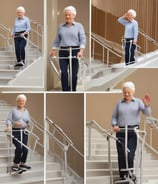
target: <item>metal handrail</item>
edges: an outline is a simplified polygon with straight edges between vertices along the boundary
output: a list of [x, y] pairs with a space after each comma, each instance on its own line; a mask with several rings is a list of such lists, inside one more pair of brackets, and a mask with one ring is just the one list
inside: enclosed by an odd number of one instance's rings
[[[7, 133], [6, 130], [1, 131], [3, 130], [0, 131], [1, 132], [6, 132], [6, 135], [8, 138], [9, 136], [13, 139], [14, 139], [23, 146], [29, 150], [33, 152], [34, 152], [37, 144], [37, 141], [41, 140], [40, 139], [37, 135], [32, 132], [31, 132], [27, 129], [23, 130], [27, 133], [31, 134], [35, 139], [35, 143], [34, 144], [33, 149], [32, 149], [23, 143], [21, 143], [23, 142], [19, 140], [12, 135], [12, 131], [8, 132]], [[20, 131], [18, 130], [13, 130], [16, 131]]]
[[[46, 117], [46, 122], [47, 120], [48, 125], [52, 126], [54, 128], [53, 133], [49, 130], [50, 128], [48, 127], [46, 131], [47, 135], [49, 135], [61, 149], [64, 153], [64, 172], [66, 175], [68, 167], [67, 160], [67, 154], [69, 147], [70, 147], [79, 155], [83, 158], [84, 158], [84, 156], [74, 145], [72, 141], [59, 126], [52, 121], [49, 117]], [[59, 139], [55, 134], [55, 132], [58, 132], [61, 136], [63, 139], [63, 141], [59, 140]]]
[[[92, 128], [96, 129], [99, 133], [106, 138], [107, 138], [108, 144], [108, 158], [109, 164], [110, 180], [110, 184], [113, 184], [113, 171], [111, 159], [111, 152], [110, 143], [110, 139], [112, 139], [116, 141], [123, 146], [125, 146], [126, 145], [122, 145], [122, 144], [119, 140], [114, 134], [113, 136], [113, 131], [109, 130], [106, 130], [101, 127], [95, 120], [91, 120], [93, 121], [87, 122], [87, 126], [89, 129], [88, 146], [88, 158], [91, 159], [91, 140], [92, 136], [91, 129]], [[142, 183], [142, 176], [143, 160], [142, 162], [143, 156], [143, 150], [142, 152], [145, 142], [146, 131], [135, 129], [133, 129], [135, 132], [138, 138], [138, 139], [141, 143], [141, 153], [138, 153], [138, 157], [140, 158], [140, 183]], [[125, 150], [128, 152], [130, 152], [126, 146], [125, 148]], [[116, 182], [114, 183], [123, 183], [120, 181]], [[138, 134], [142, 134], [142, 138], [140, 135]], [[130, 180], [128, 177], [127, 180]], [[136, 169], [138, 169], [137, 167]], [[137, 166], [138, 168], [138, 165]], [[130, 170], [129, 171], [130, 173]]]
[[[26, 146], [22, 141], [23, 140], [19, 140], [13, 136], [12, 131], [12, 130], [8, 132], [9, 131], [4, 130], [0, 130], [0, 133], [5, 133], [4, 136], [6, 133], [7, 139], [7, 147], [8, 145], [7, 149], [8, 151], [7, 155], [8, 153], [7, 158], [8, 158], [7, 169], [7, 173], [11, 172], [11, 166], [12, 158], [11, 160], [12, 154], [12, 149], [13, 149], [12, 145], [12, 141], [13, 139], [18, 142], [21, 146], [25, 147], [28, 150], [32, 152], [30, 153], [34, 153], [34, 152], [36, 148], [37, 143], [39, 139], [39, 137], [32, 132], [31, 132], [27, 129], [24, 130], [27, 135], [28, 133], [32, 135], [35, 139], [35, 141], [33, 147], [34, 148], [30, 148], [27, 144]], [[13, 130], [16, 131], [20, 131], [18, 130]]]
[[93, 41], [92, 45], [93, 44], [92, 56], [94, 59], [94, 54], [95, 42], [99, 44], [103, 49], [102, 58], [104, 64], [104, 49], [108, 50], [107, 51], [107, 60], [106, 63], [108, 68], [109, 66], [109, 61], [110, 63], [109, 58], [109, 53], [111, 53], [120, 58], [123, 56], [121, 55], [120, 55], [116, 52], [113, 50], [112, 51], [112, 47], [106, 43], [95, 34], [93, 33], [90, 34], [91, 38], [92, 42]]
[[[109, 66], [109, 54], [110, 52], [116, 56], [120, 58], [122, 57], [122, 56], [118, 54], [118, 53], [113, 50], [113, 47], [112, 47], [108, 44], [102, 39], [101, 40], [100, 36], [94, 33], [91, 33], [91, 40], [93, 40], [92, 45], [93, 43], [92, 57], [94, 57], [94, 51], [95, 49], [94, 42], [98, 43], [103, 49], [102, 56], [103, 64], [104, 62], [104, 49], [107, 49], [107, 66]], [[155, 40], [150, 36], [140, 29], [139, 30], [139, 34], [143, 36], [144, 38], [152, 43], [156, 46], [158, 46], [158, 41]], [[138, 46], [137, 44], [137, 48], [140, 48], [139, 44]], [[138, 53], [142, 54], [141, 52], [137, 51]]]
[[41, 131], [43, 133], [44, 133], [44, 129], [35, 119], [31, 117], [31, 123], [33, 127], [32, 129], [35, 127]]
[[[35, 21], [31, 20], [32, 28], [31, 31], [33, 36], [35, 33], [36, 36], [37, 48], [42, 51], [42, 56], [43, 54], [43, 25]], [[31, 38], [32, 36], [32, 43], [34, 39], [34, 38], [35, 37], [30, 35]], [[33, 27], [34, 25], [35, 27], [34, 29]], [[41, 46], [40, 44], [41, 42]]]
[[[38, 49], [38, 51], [42, 51], [42, 55], [43, 53], [43, 30], [42, 25], [38, 23], [38, 26], [42, 27], [41, 28], [41, 33], [37, 31], [39, 30], [33, 30], [35, 29], [31, 28], [30, 34], [30, 38], [26, 40], [30, 41], [29, 42], [29, 44]], [[2, 34], [0, 35], [6, 42], [6, 47], [9, 46], [7, 47], [11, 46], [9, 42], [10, 38], [9, 36], [11, 33], [11, 32], [7, 27], [2, 24], [0, 24], [0, 29], [4, 31], [6, 34], [7, 35]], [[34, 37], [31, 36], [33, 34], [35, 34], [37, 38], [37, 43], [35, 43]], [[34, 24], [35, 24], [35, 22], [31, 20], [31, 23]]]
[[158, 46], [158, 41], [154, 40], [152, 37], [147, 34], [142, 30], [140, 28], [139, 33], [140, 34], [145, 38], [156, 46]]
[[[145, 119], [144, 124], [144, 130], [148, 132], [149, 137], [149, 143], [145, 142], [145, 145], [150, 149], [156, 154], [158, 155], [158, 151], [155, 147], [154, 149], [153, 142], [153, 130], [154, 130], [158, 131], [158, 119], [151, 116], [147, 116]], [[151, 125], [150, 126], [149, 129], [150, 127], [149, 131], [147, 131], [147, 124]]]
[[0, 24], [0, 27], [1, 29], [9, 34], [10, 32], [10, 31], [7, 27], [2, 24]]
[[[31, 121], [30, 122], [31, 126], [29, 128], [31, 129], [29, 130], [32, 134], [37, 135], [34, 133], [34, 129], [36, 129], [40, 131], [40, 133], [41, 131], [44, 136], [44, 128], [35, 120], [31, 117]], [[40, 138], [37, 143], [41, 148], [44, 148], [44, 144], [43, 144], [39, 142]]]
[[93, 128], [97, 130], [99, 132], [107, 139], [108, 143], [108, 160], [109, 164], [110, 180], [110, 184], [113, 184], [113, 171], [112, 166], [111, 155], [110, 140], [111, 138], [115, 140], [115, 141], [119, 141], [118, 138], [117, 138], [113, 135], [111, 130], [108, 130], [108, 131], [104, 129], [94, 120], [93, 120], [89, 122], [88, 121], [86, 125], [87, 125], [89, 133], [88, 136], [89, 136], [88, 139], [88, 159], [91, 159], [92, 158], [91, 151], [92, 139], [91, 141], [92, 135], [91, 128]]
[[[0, 24], [0, 28], [3, 32], [4, 33], [0, 33], [0, 36], [3, 41], [4, 39], [4, 48], [6, 48], [8, 44], [7, 36], [8, 37], [10, 33], [10, 30], [2, 24]], [[1, 44], [3, 45], [2, 41]]]
[[[69, 71], [69, 77], [70, 89], [72, 92], [72, 59], [78, 59], [79, 65], [78, 77], [78, 81], [82, 81], [84, 83], [85, 72], [87, 68], [87, 64], [85, 62], [85, 58], [83, 57], [77, 58], [76, 56], [72, 56], [71, 54], [71, 50], [75, 49], [70, 47], [69, 50], [70, 55], [67, 57], [62, 57], [54, 56], [49, 58], [49, 61], [52, 68], [60, 81], [61, 79], [61, 73], [60, 68], [57, 68], [56, 64], [55, 64], [57, 60], [57, 63], [59, 59], [68, 59], [69, 61], [69, 66], [70, 64]], [[61, 50], [65, 50], [65, 49], [59, 49]], [[66, 51], [67, 50], [69, 49], [66, 49]], [[59, 50], [58, 48], [57, 50]], [[84, 66], [86, 67], [83, 67]]]
[[59, 135], [62, 135], [65, 140], [66, 140], [69, 145], [73, 145], [73, 142], [71, 140], [60, 127], [56, 124], [48, 117], [46, 117], [46, 120], [49, 124], [50, 125], [54, 127], [56, 131], [57, 131], [61, 134]]
[[[36, 129], [40, 131], [40, 133], [41, 131], [43, 136], [44, 134], [44, 128], [32, 117], [31, 116], [28, 128], [25, 130], [32, 135], [33, 136], [34, 136], [37, 141], [37, 144], [42, 148], [44, 148], [44, 144], [43, 144], [39, 142], [40, 140], [38, 136], [35, 132], [34, 130]], [[9, 109], [13, 107], [9, 105], [4, 101], [0, 102], [4, 104], [2, 104], [3, 106], [3, 110], [6, 105], [7, 109], [9, 106]]]

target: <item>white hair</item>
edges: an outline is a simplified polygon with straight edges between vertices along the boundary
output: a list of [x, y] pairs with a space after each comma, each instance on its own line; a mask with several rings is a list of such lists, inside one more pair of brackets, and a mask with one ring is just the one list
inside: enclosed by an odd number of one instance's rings
[[133, 82], [130, 81], [128, 82], [123, 83], [122, 87], [122, 91], [124, 88], [129, 88], [133, 91], [135, 92], [135, 86]]
[[20, 6], [15, 10], [18, 11], [23, 11], [21, 12], [25, 13], [25, 8], [21, 6]]
[[22, 99], [26, 102], [27, 99], [25, 95], [24, 94], [20, 94], [16, 97], [16, 101], [19, 101], [17, 100]]
[[132, 9], [129, 9], [128, 12], [129, 13], [133, 16], [134, 19], [136, 16], [136, 11]]
[[76, 17], [77, 12], [75, 7], [71, 6], [68, 6], [64, 8], [64, 13], [67, 11], [71, 11], [71, 13], [73, 13]]

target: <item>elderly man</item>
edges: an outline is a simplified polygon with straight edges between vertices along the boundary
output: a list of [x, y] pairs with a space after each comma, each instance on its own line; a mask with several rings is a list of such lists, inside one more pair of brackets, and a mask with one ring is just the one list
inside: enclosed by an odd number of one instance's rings
[[25, 95], [23, 94], [19, 94], [16, 99], [17, 106], [12, 109], [11, 110], [8, 115], [6, 122], [6, 126], [7, 126], [6, 130], [9, 132], [12, 132], [13, 139], [13, 143], [15, 146], [15, 150], [14, 163], [11, 169], [11, 172], [15, 172], [20, 173], [29, 169], [31, 169], [31, 167], [25, 164], [27, 159], [28, 151], [28, 150], [24, 145], [28, 146], [27, 145], [28, 141], [28, 134], [25, 130], [29, 125], [30, 121], [30, 117], [29, 112], [25, 107], [26, 101], [27, 99]]
[[[82, 57], [84, 48], [85, 48], [86, 42], [85, 32], [83, 27], [81, 23], [75, 21], [76, 14], [76, 10], [73, 6], [69, 6], [64, 9], [65, 23], [63, 23], [58, 27], [58, 31], [51, 50], [50, 53], [50, 57], [55, 56], [57, 47], [60, 47], [59, 54], [60, 60], [61, 78], [62, 90], [65, 91], [76, 91], [77, 81], [77, 75], [79, 67], [78, 58]], [[72, 85], [70, 82], [68, 76], [68, 68], [70, 67], [69, 58], [70, 55], [72, 55]], [[72, 51], [69, 50], [71, 49]]]
[[15, 20], [13, 31], [12, 30], [11, 36], [13, 36], [14, 37], [15, 49], [16, 56], [17, 60], [17, 62], [14, 67], [15, 67], [16, 70], [16, 67], [23, 67], [25, 64], [25, 53], [26, 39], [31, 29], [30, 24], [30, 19], [27, 17], [23, 15], [25, 15], [25, 11], [24, 7], [21, 6], [16, 9], [17, 17]]
[[125, 26], [124, 38], [125, 54], [125, 65], [135, 64], [135, 53], [136, 45], [138, 37], [138, 22], [134, 19], [136, 16], [136, 11], [133, 10], [133, 9], [129, 9], [127, 13], [125, 13], [122, 17], [118, 18], [118, 22], [124, 26]]
[[[116, 133], [116, 136], [119, 140], [116, 145], [117, 146], [118, 158], [119, 172], [121, 180], [125, 180], [125, 178], [129, 176], [130, 178], [128, 171], [123, 171], [123, 169], [127, 169], [128, 168], [133, 169], [134, 165], [134, 158], [137, 145], [137, 137], [134, 128], [139, 128], [140, 118], [140, 112], [142, 112], [146, 115], [150, 115], [151, 114], [151, 110], [149, 106], [150, 100], [150, 96], [146, 95], [141, 99], [137, 98], [134, 97], [135, 89], [135, 85], [131, 82], [125, 82], [123, 85], [122, 89], [123, 95], [123, 99], [119, 100], [116, 105], [112, 116], [112, 123], [113, 129]], [[128, 167], [126, 164], [125, 147], [122, 145], [125, 145], [125, 141], [129, 144], [127, 146], [130, 152], [128, 154]], [[128, 129], [128, 138], [125, 140], [125, 127], [129, 128]], [[136, 178], [132, 176], [134, 181], [135, 181]]]

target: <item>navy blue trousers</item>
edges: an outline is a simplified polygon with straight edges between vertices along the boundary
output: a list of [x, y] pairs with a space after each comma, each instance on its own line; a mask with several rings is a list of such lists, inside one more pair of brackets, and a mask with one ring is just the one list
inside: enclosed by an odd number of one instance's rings
[[20, 37], [15, 37], [14, 39], [15, 47], [15, 51], [17, 62], [23, 61], [25, 64], [25, 47], [27, 42], [26, 39], [23, 38], [19, 36]]
[[[122, 143], [120, 144], [117, 140], [116, 147], [117, 145], [118, 158], [118, 162], [120, 178], [122, 178], [126, 175], [127, 177], [128, 173], [129, 172], [123, 171], [120, 170], [122, 169], [126, 169], [127, 165], [126, 167], [125, 148], [125, 132], [118, 132], [116, 135], [116, 136], [119, 140]], [[127, 146], [130, 151], [129, 153], [128, 151], [128, 168], [133, 168], [134, 166], [134, 159], [135, 153], [137, 146], [137, 137], [135, 132], [133, 131], [135, 130], [129, 130], [128, 133], [128, 144]]]
[[125, 44], [125, 64], [127, 65], [135, 63], [135, 53], [136, 45], [135, 45], [129, 41], [126, 41]]
[[[70, 55], [69, 50], [59, 50], [59, 57], [64, 57], [59, 60], [60, 64], [61, 73], [61, 77], [62, 91], [69, 91], [71, 90], [70, 87], [70, 83], [68, 71], [70, 70], [68, 70], [70, 66], [69, 61], [69, 57], [68, 59], [69, 55]], [[77, 80], [78, 76], [77, 78], [78, 73], [79, 65], [78, 59], [76, 58], [72, 58], [72, 87], [72, 91], [76, 91], [77, 84]], [[73, 50], [72, 48], [72, 56], [76, 56], [77, 58], [77, 53], [79, 52], [79, 49], [75, 49]], [[67, 58], [65, 58], [66, 56]]]
[[[17, 138], [20, 142], [21, 140], [23, 144], [26, 145], [27, 145], [28, 139], [28, 134], [22, 129], [18, 130], [20, 129], [14, 129], [13, 128], [12, 133], [14, 137], [13, 139], [13, 143], [15, 146], [15, 153], [14, 160], [13, 160], [15, 164], [19, 164], [21, 162], [25, 163], [27, 159], [28, 151], [28, 149], [20, 144], [17, 140], [16, 140]], [[15, 137], [16, 139], [14, 139]]]

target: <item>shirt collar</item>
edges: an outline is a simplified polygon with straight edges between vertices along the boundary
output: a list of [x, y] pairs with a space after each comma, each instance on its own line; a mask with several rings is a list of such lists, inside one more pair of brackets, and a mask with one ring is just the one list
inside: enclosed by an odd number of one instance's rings
[[[135, 97], [132, 97], [131, 102], [134, 102], [135, 101]], [[121, 103], [126, 102], [124, 98], [120, 101], [123, 102]]]
[[[64, 23], [63, 22], [63, 26], [66, 26], [68, 24]], [[75, 25], [77, 23], [73, 22], [72, 25]]]
[[24, 19], [24, 16], [20, 18], [18, 17], [16, 18], [19, 20], [20, 20]]
[[134, 22], [134, 19], [130, 20], [132, 21], [128, 21], [130, 22]]
[[[16, 109], [19, 110], [18, 106], [16, 106]], [[25, 112], [25, 108], [24, 106], [24, 110]]]

